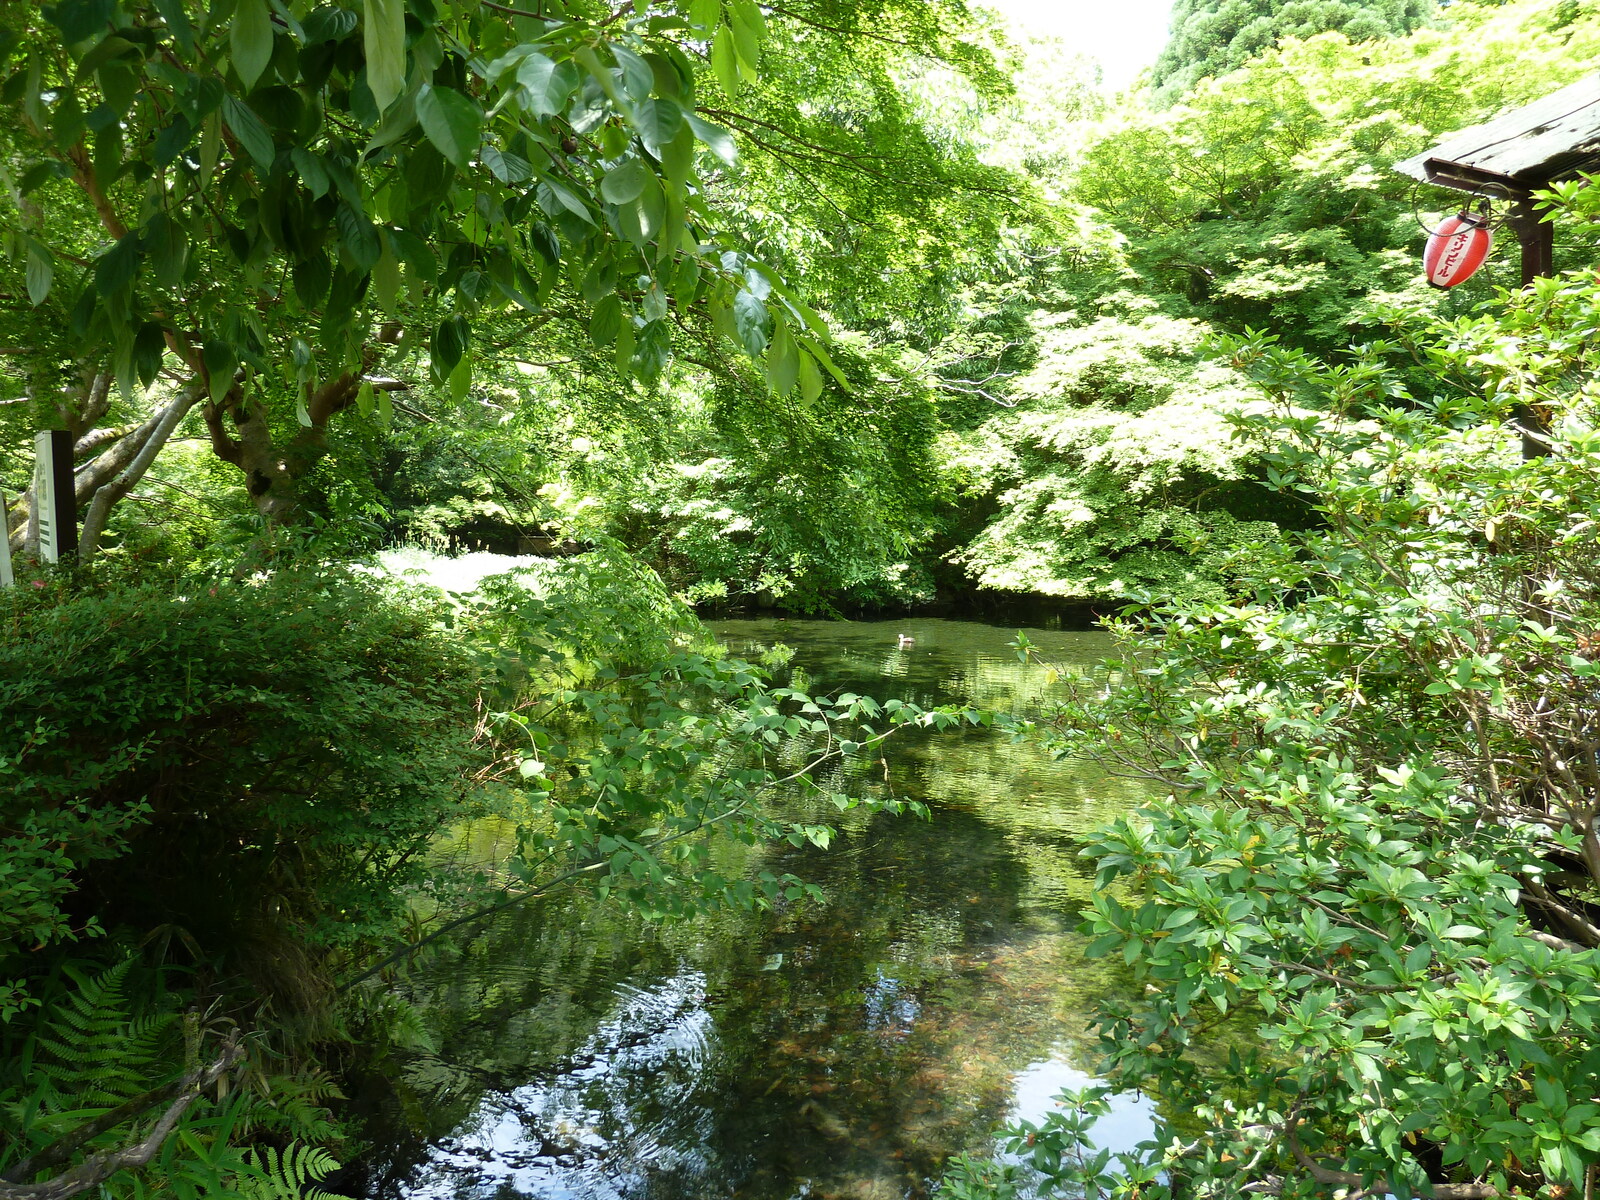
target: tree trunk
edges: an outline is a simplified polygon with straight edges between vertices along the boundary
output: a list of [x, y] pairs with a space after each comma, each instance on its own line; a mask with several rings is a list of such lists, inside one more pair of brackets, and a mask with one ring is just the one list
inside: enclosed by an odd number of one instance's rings
[[78, 546], [79, 561], [86, 562], [97, 552], [113, 506], [126, 496], [147, 471], [167, 443], [178, 424], [201, 398], [199, 381], [193, 381], [133, 435], [123, 438], [105, 458], [134, 445], [134, 453], [118, 455], [128, 461], [117, 473], [97, 487], [86, 510]]
[[245, 487], [268, 529], [297, 523], [304, 515], [299, 486], [327, 451], [326, 436], [330, 421], [355, 403], [364, 380], [384, 350], [402, 342], [403, 330], [397, 322], [385, 324], [363, 351], [358, 366], [305, 391], [301, 428], [287, 439], [275, 438], [264, 407], [254, 397], [246, 398], [237, 382], [218, 403], [209, 401], [202, 408], [214, 454], [239, 468], [245, 478]]

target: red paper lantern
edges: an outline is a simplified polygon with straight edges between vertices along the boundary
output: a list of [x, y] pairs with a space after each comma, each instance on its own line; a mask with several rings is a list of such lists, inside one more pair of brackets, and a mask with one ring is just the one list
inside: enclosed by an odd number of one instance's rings
[[1486, 217], [1463, 211], [1444, 220], [1429, 238], [1424, 253], [1424, 271], [1429, 285], [1440, 288], [1449, 288], [1464, 282], [1475, 273], [1487, 257], [1492, 241]]

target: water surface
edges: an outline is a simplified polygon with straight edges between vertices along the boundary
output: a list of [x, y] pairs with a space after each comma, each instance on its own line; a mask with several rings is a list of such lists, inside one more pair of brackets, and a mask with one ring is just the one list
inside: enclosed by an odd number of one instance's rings
[[[932, 820], [849, 813], [832, 848], [769, 850], [762, 865], [821, 883], [829, 903], [762, 914], [729, 914], [661, 930], [574, 895], [513, 909], [417, 971], [398, 994], [416, 1006], [431, 1047], [394, 1050], [359, 1097], [376, 1140], [357, 1172], [339, 1182], [352, 1195], [425, 1200], [698, 1200], [709, 1197], [894, 1199], [924, 1195], [949, 1153], [992, 1146], [994, 1126], [1019, 1112], [1038, 1116], [1059, 1088], [1089, 1082], [1084, 1011], [1091, 998], [1124, 986], [1110, 967], [1084, 963], [1073, 927], [1091, 882], [1074, 840], [1085, 828], [1138, 802], [1137, 789], [980, 728], [900, 742], [879, 767], [884, 786], [929, 805]], [[777, 643], [792, 647], [794, 683], [817, 693], [846, 690], [929, 705], [952, 702], [1025, 711], [1050, 691], [1044, 671], [1017, 662], [1010, 629], [940, 619], [886, 622], [723, 621], [714, 628], [734, 652], [754, 657]], [[1033, 631], [1028, 636], [1056, 663], [1086, 669], [1107, 649], [1102, 635]], [[1127, 1097], [1104, 1128], [1107, 1142], [1132, 1142], [1148, 1124], [1143, 1101]]]

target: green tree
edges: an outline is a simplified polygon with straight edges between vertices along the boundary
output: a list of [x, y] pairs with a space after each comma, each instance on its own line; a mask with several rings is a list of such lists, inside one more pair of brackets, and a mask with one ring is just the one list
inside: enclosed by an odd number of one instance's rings
[[1228, 368], [1198, 362], [1203, 325], [1155, 316], [1109, 315], [1082, 326], [1069, 314], [1040, 315], [1033, 323], [1039, 360], [1005, 391], [1015, 407], [992, 416], [949, 448], [952, 463], [970, 496], [998, 511], [954, 556], [981, 587], [1086, 600], [1149, 594], [1169, 599], [1228, 596], [1236, 583], [1226, 563], [1238, 545], [1272, 533], [1267, 516], [1291, 522], [1295, 512], [1255, 486], [1254, 452], [1233, 438], [1223, 410], [1244, 400], [1241, 379]]
[[[563, 314], [583, 321], [623, 374], [653, 381], [663, 372], [681, 326], [698, 324], [760, 360], [775, 391], [815, 395], [828, 368], [824, 326], [770, 271], [716, 232], [726, 224], [713, 180], [738, 159], [732, 135], [702, 114], [708, 89], [759, 74], [766, 19], [753, 0], [618, 10], [578, 3], [557, 18], [476, 4], [366, 0], [358, 7], [242, 0], [221, 6], [70, 0], [36, 14], [31, 4], [6, 11], [14, 242], [29, 304], [57, 302], [77, 349], [57, 366], [87, 380], [72, 418], [89, 426], [110, 379], [127, 395], [171, 372], [152, 412], [79, 479], [87, 511], [82, 548], [91, 553], [109, 513], [190, 411], [199, 411], [216, 455], [237, 467], [265, 520], [294, 519], [297, 484], [325, 450], [328, 427], [343, 414], [387, 408], [374, 376], [423, 359], [433, 380], [457, 396], [469, 386], [483, 323], [513, 310], [534, 326]], [[704, 71], [690, 57], [710, 42], [718, 71]]]
[[1337, 32], [1358, 43], [1410, 33], [1433, 13], [1431, 0], [1248, 0], [1176, 0], [1172, 11], [1169, 40], [1152, 70], [1151, 84], [1170, 99], [1184, 93], [1205, 77], [1220, 77], [1287, 38], [1306, 38], [1325, 32]]
[[[1305, 504], [1267, 491], [1251, 445], [1233, 440], [1221, 411], [1237, 402], [1238, 375], [1196, 362], [1193, 350], [1212, 332], [1272, 329], [1284, 343], [1331, 355], [1394, 306], [1440, 315], [1468, 313], [1516, 268], [1503, 251], [1474, 283], [1444, 295], [1424, 287], [1417, 259], [1432, 204], [1459, 204], [1459, 196], [1431, 198], [1391, 167], [1441, 134], [1539, 96], [1575, 77], [1600, 45], [1594, 14], [1538, 1], [1493, 7], [1457, 6], [1444, 23], [1372, 44], [1355, 44], [1339, 32], [1289, 40], [1161, 111], [1134, 97], [1102, 118], [1052, 131], [1044, 179], [1060, 195], [1055, 221], [1018, 230], [1003, 269], [967, 292], [964, 326], [935, 350], [936, 383], [945, 393], [945, 460], [965, 498], [954, 556], [978, 585], [1089, 599], [1226, 595], [1238, 584], [1225, 564], [1232, 548], [1261, 534], [1260, 520], [1295, 529], [1319, 519]], [[1565, 266], [1587, 261], [1593, 249], [1578, 226], [1560, 225], [1557, 254]], [[1008, 148], [1002, 126], [989, 153]], [[1033, 134], [1015, 134], [1028, 155]]]

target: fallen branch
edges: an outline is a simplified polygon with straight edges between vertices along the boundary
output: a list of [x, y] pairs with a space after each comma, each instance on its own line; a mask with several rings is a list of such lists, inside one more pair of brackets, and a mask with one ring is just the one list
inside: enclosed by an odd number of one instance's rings
[[[0, 1200], [66, 1200], [97, 1187], [121, 1171], [146, 1165], [154, 1158], [191, 1104], [218, 1081], [241, 1058], [243, 1050], [235, 1033], [225, 1042], [221, 1054], [208, 1066], [191, 1071], [173, 1083], [135, 1097], [21, 1162], [0, 1178]], [[35, 1183], [19, 1182], [27, 1176], [62, 1162], [86, 1142], [171, 1096], [169, 1106], [142, 1141], [120, 1149], [103, 1151], [51, 1179]]]

